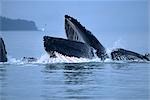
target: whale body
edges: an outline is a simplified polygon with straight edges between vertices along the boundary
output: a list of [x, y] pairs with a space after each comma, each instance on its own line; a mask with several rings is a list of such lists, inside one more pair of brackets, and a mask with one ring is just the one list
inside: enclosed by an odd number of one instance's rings
[[7, 62], [7, 54], [4, 42], [2, 37], [0, 37], [0, 62]]

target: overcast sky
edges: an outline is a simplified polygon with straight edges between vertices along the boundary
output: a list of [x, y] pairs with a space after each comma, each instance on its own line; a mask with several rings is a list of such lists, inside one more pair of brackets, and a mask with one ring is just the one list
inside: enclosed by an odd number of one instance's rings
[[[65, 1], [32, 1], [34, 0], [28, 1], [4, 0], [6, 1], [2, 1], [2, 11], [1, 15], [13, 18], [21, 18], [25, 19], [34, 20], [40, 28], [41, 27], [46, 25], [50, 26], [49, 28], [48, 26], [48, 30], [51, 30], [51, 25], [52, 26], [54, 26], [58, 27], [63, 24], [64, 15], [67, 14], [72, 16], [78, 19], [84, 24], [90, 28], [96, 31], [98, 26], [100, 32], [148, 32], [148, 4], [146, 0], [118, 1], [71, 1], [73, 2]], [[60, 33], [61, 31], [59, 27], [59, 29]], [[55, 32], [54, 27], [53, 30]]]
[[103, 41], [104, 44], [108, 45], [107, 42], [108, 40], [113, 41], [120, 39], [122, 39], [126, 42], [126, 46], [130, 41], [131, 45], [137, 44], [141, 45], [136, 48], [144, 47], [144, 46], [148, 47], [149, 45], [149, 36], [150, 38], [149, 31], [149, 22], [148, 18], [150, 17], [148, 9], [149, 6], [148, 3], [149, 0], [102, 0], [88, 1], [84, 0], [80, 1], [72, 0], [74, 1], [62, 1], [40, 0], [1, 0], [0, 9], [1, 7], [1, 15], [16, 19], [17, 18], [26, 19], [35, 21], [38, 27], [41, 28], [45, 28], [47, 32], [52, 33], [50, 34], [62, 37], [65, 37], [64, 30], [64, 15], [67, 14], [77, 19], [81, 22], [82, 26], [83, 25], [93, 33], [99, 40]]

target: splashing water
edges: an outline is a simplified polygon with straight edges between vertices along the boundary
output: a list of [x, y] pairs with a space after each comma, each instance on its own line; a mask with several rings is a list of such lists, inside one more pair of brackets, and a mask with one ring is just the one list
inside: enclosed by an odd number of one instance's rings
[[65, 56], [59, 53], [55, 52], [56, 58], [49, 58], [49, 55], [47, 54], [42, 55], [41, 58], [36, 62], [39, 63], [45, 63], [43, 64], [50, 63], [76, 63], [91, 62], [103, 62], [98, 58], [90, 59], [86, 58], [82, 58], [72, 57]]
[[[106, 51], [109, 57], [111, 57], [111, 55], [110, 55], [113, 50], [117, 48], [125, 48], [123, 44], [124, 40], [123, 42], [123, 39], [119, 38], [121, 39], [119, 39], [113, 43], [113, 46], [109, 48], [106, 48]], [[107, 60], [108, 60], [108, 59], [107, 58]], [[110, 60], [110, 59], [109, 58], [109, 60]]]
[[125, 48], [125, 46], [123, 44], [124, 40], [123, 42], [123, 39], [119, 38], [121, 39], [119, 39], [112, 44], [114, 45], [110, 48], [108, 48], [106, 49], [107, 53], [111, 53], [111, 51], [117, 48]]
[[101, 61], [101, 59], [97, 57], [96, 57], [92, 59], [84, 58], [71, 57], [65, 56], [56, 52], [55, 51], [56, 57], [57, 58], [50, 58], [48, 54], [45, 54], [41, 56], [41, 57], [34, 61], [31, 61], [27, 59], [25, 60], [21, 58], [22, 59], [11, 58], [13, 57], [8, 57], [8, 62], [2, 63], [1, 61], [0, 64], [15, 64], [19, 65], [28, 64], [47, 64], [62, 63], [87, 63], [92, 62], [96, 63], [94, 62], [101, 63], [128, 63], [132, 62], [131, 63], [135, 62], [138, 63], [142, 62], [143, 64], [143, 61], [114, 61], [110, 58], [105, 59], [107, 60]]
[[[23, 64], [46, 64], [61, 63], [78, 63], [93, 62], [103, 62], [105, 61], [100, 61], [102, 60], [96, 57], [92, 59], [84, 58], [71, 57], [65, 56], [56, 52], [55, 51], [56, 57], [57, 58], [50, 58], [48, 54], [47, 53], [43, 55], [35, 61], [32, 61], [24, 60], [21, 58], [22, 59], [17, 59], [12, 57], [8, 57], [8, 62], [2, 63], [0, 63], [1, 64], [20, 64], [18, 65]], [[105, 62], [111, 61], [110, 59], [107, 59]]]

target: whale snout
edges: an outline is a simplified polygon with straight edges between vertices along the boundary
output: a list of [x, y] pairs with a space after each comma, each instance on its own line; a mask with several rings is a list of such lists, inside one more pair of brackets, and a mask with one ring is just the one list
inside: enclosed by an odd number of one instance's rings
[[44, 36], [43, 38], [44, 42], [46, 42], [50, 40], [50, 37], [48, 36]]
[[43, 39], [44, 43], [54, 43], [54, 39], [53, 38], [48, 36], [44, 36]]
[[46, 41], [48, 36], [44, 36], [43, 39], [45, 41]]
[[44, 47], [46, 51], [52, 51], [50, 50], [54, 51], [55, 50], [55, 46], [56, 44], [54, 38], [48, 36], [44, 36], [43, 39], [44, 43]]

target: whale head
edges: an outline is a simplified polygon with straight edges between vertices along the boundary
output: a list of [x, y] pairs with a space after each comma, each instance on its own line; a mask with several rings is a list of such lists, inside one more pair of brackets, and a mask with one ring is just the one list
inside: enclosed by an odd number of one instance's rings
[[93, 53], [93, 49], [88, 45], [84, 43], [76, 41], [68, 40], [69, 39], [58, 38], [47, 36], [45, 36], [43, 37], [44, 41], [44, 45], [45, 51], [51, 55], [53, 55], [55, 51], [56, 52], [57, 52], [63, 55], [65, 55], [71, 57], [76, 57], [81, 58], [79, 57], [88, 58], [92, 58], [94, 56]]
[[80, 24], [80, 22], [76, 21], [78, 20], [73, 18], [73, 17], [66, 15], [65, 16], [65, 27], [66, 35], [69, 40], [72, 40], [82, 42], [87, 44], [93, 48], [95, 49], [96, 53], [96, 55], [100, 58], [102, 59], [100, 60], [106, 60], [104, 59], [108, 58], [108, 56], [104, 47], [92, 33], [93, 32], [91, 32], [85, 28], [85, 27]]

